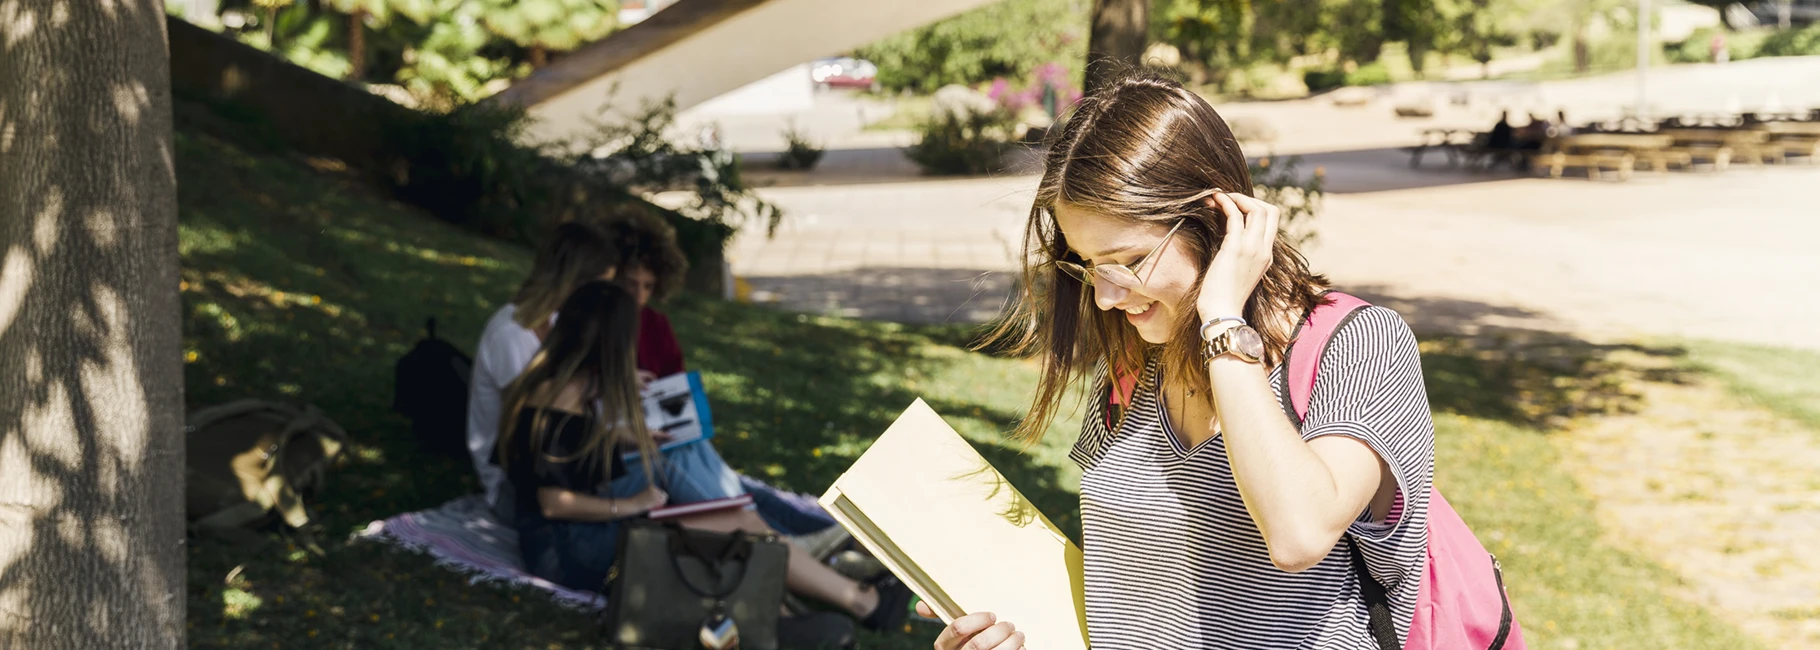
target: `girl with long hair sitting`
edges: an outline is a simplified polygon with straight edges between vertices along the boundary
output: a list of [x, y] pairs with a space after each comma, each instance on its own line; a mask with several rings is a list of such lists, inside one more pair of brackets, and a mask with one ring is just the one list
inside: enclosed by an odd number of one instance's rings
[[[598, 591], [615, 560], [620, 524], [666, 504], [669, 495], [655, 485], [623, 487], [602, 497], [597, 490], [627, 473], [620, 449], [637, 448], [644, 463], [655, 456], [654, 441], [644, 425], [634, 360], [640, 309], [635, 298], [622, 288], [606, 281], [583, 284], [567, 298], [536, 356], [505, 392], [497, 450], [514, 498], [514, 526], [519, 531], [521, 552], [529, 572], [566, 587]], [[800, 595], [840, 607], [874, 630], [900, 626], [907, 615], [909, 591], [894, 584], [883, 588], [849, 580], [792, 544], [786, 586]], [[753, 510], [741, 509], [696, 515], [678, 520], [685, 527], [720, 532], [742, 531], [761, 533], [772, 532]]]

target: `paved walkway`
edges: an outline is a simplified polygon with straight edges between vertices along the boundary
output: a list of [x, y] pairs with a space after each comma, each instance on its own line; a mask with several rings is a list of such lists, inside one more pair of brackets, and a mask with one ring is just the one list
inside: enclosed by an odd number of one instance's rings
[[[1625, 183], [1469, 173], [1430, 166], [1411, 171], [1401, 150], [1421, 127], [1447, 122], [1472, 125], [1498, 104], [1490, 100], [1445, 109], [1435, 120], [1411, 122], [1392, 117], [1388, 99], [1363, 108], [1341, 108], [1320, 100], [1226, 105], [1225, 114], [1266, 116], [1283, 133], [1270, 149], [1303, 155], [1305, 171], [1324, 166], [1331, 193], [1315, 227], [1320, 239], [1306, 250], [1314, 264], [1344, 287], [1414, 298], [1448, 298], [1457, 304], [1499, 304], [1537, 323], [1608, 337], [1669, 336], [1820, 348], [1812, 323], [1820, 321], [1820, 302], [1791, 296], [1819, 275], [1820, 210], [1812, 193], [1820, 186], [1820, 166], [1738, 167], [1723, 173], [1642, 174]], [[889, 143], [903, 134], [860, 133], [852, 137], [863, 147], [833, 150], [814, 174], [754, 171], [764, 196], [790, 215], [774, 240], [747, 233], [730, 250], [735, 272], [749, 284], [754, 299], [792, 309], [915, 322], [982, 321], [995, 314], [1008, 292], [1036, 178], [1028, 173], [964, 180], [922, 179]], [[1659, 96], [1679, 106], [1697, 101], [1700, 87], [1717, 88], [1708, 101], [1727, 103], [1734, 97], [1820, 104], [1820, 90], [1760, 90], [1780, 78], [1820, 78], [1820, 57], [1716, 66], [1680, 66], [1656, 75]], [[1481, 96], [1520, 88], [1565, 102], [1582, 101], [1588, 112], [1617, 99], [1607, 87], [1621, 75], [1596, 81], [1480, 85]], [[1458, 314], [1406, 314], [1412, 320], [1471, 325]], [[1028, 172], [1033, 161], [1026, 157], [1011, 166]]]

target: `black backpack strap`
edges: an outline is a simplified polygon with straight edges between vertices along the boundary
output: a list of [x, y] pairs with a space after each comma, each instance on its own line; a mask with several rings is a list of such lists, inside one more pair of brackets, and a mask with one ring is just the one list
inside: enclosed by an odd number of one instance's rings
[[1386, 589], [1371, 574], [1356, 540], [1348, 536], [1347, 541], [1354, 569], [1359, 577], [1361, 591], [1369, 616], [1368, 624], [1370, 632], [1380, 650], [1402, 650], [1402, 644], [1397, 634], [1390, 608]]

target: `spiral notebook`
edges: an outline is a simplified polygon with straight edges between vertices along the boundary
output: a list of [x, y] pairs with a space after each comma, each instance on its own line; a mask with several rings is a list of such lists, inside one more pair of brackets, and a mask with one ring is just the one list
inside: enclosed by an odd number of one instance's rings
[[1036, 509], [930, 407], [919, 398], [820, 498], [820, 503], [844, 527], [947, 622], [972, 612], [989, 611], [1026, 633], [1026, 647], [1042, 650], [1085, 650], [1087, 642], [1081, 550]]

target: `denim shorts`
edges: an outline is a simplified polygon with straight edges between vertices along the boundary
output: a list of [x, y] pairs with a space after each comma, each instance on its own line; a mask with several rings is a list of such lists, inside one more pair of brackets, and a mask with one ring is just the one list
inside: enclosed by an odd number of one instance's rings
[[571, 589], [602, 593], [608, 572], [616, 560], [620, 531], [619, 522], [548, 521], [520, 530], [519, 538], [520, 550], [527, 570], [534, 575]]

